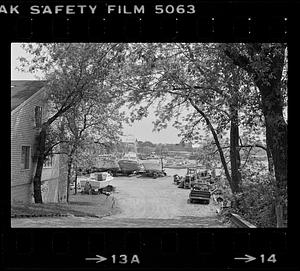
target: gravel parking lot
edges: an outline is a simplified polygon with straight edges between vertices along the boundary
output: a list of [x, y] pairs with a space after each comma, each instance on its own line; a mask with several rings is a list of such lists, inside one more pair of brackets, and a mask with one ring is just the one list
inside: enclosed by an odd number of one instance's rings
[[188, 203], [189, 189], [181, 189], [174, 185], [172, 176], [168, 176], [155, 179], [136, 176], [131, 177], [115, 177], [111, 184], [116, 187], [116, 191], [110, 196], [112, 201], [116, 204], [114, 208], [118, 208], [118, 212], [102, 218], [82, 217], [76, 217], [72, 216], [68, 217], [52, 218], [36, 218], [12, 219], [12, 226], [15, 227], [107, 227], [139, 227], [143, 228], [148, 227], [207, 227], [227, 227], [221, 223], [216, 215], [216, 207], [212, 202], [208, 205], [204, 204], [192, 204]]
[[203, 204], [189, 204], [188, 201], [189, 189], [183, 189], [177, 188], [177, 186], [173, 184], [173, 178], [170, 176], [154, 179], [150, 178], [137, 177], [122, 177], [116, 178], [112, 181], [112, 185], [116, 187], [116, 191], [115, 195], [116, 201], [121, 209], [121, 213], [114, 215], [113, 218], [138, 218], [161, 219], [174, 219], [187, 216], [191, 217], [192, 216], [202, 217], [215, 216], [215, 207], [211, 204], [207, 205]]

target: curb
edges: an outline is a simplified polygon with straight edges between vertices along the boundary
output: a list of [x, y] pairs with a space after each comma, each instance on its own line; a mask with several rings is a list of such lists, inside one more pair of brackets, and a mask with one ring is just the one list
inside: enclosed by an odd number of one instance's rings
[[257, 228], [257, 227], [237, 214], [233, 213], [231, 213], [231, 215], [230, 220], [234, 227], [237, 228]]

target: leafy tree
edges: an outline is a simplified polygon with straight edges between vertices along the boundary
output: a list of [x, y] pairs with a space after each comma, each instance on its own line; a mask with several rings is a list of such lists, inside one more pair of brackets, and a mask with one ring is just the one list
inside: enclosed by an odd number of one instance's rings
[[121, 124], [122, 117], [119, 113], [119, 105], [118, 101], [114, 103], [106, 103], [105, 93], [98, 93], [102, 95], [94, 96], [93, 100], [80, 103], [69, 110], [64, 116], [66, 125], [65, 124], [64, 137], [62, 142], [65, 146], [66, 153], [68, 158], [67, 165], [68, 163], [67, 186], [67, 202], [69, 199], [69, 190], [71, 179], [71, 171], [74, 164], [74, 160], [85, 144], [85, 140], [89, 139], [91, 142], [91, 138], [95, 142], [104, 144], [108, 142], [116, 142], [121, 132], [122, 122]]
[[[131, 66], [125, 70], [123, 85], [130, 89], [129, 99], [132, 105], [141, 104], [132, 114], [132, 119], [138, 119], [148, 115], [148, 107], [158, 100], [158, 107], [156, 113], [159, 119], [154, 123], [157, 130], [165, 128], [169, 122], [175, 119], [174, 125], [182, 131], [181, 135], [188, 141], [199, 138], [199, 132], [198, 128], [200, 123], [206, 125], [212, 134], [220, 155], [227, 179], [234, 193], [240, 190], [239, 185], [241, 180], [239, 169], [240, 165], [239, 148], [239, 123], [238, 112], [246, 101], [245, 94], [250, 91], [251, 78], [243, 71], [224, 59], [223, 53], [216, 44], [136, 44], [131, 47], [131, 54], [128, 62]], [[231, 175], [230, 175], [220, 141], [221, 134], [230, 127], [231, 131], [231, 156]]]
[[286, 80], [284, 72], [286, 61], [286, 44], [276, 43], [251, 43], [247, 44], [228, 44], [222, 45], [224, 52], [232, 62], [234, 64], [247, 72], [253, 79], [259, 90], [261, 100], [260, 105], [264, 116], [266, 129], [266, 141], [271, 153], [275, 172], [277, 192], [276, 195], [277, 206], [280, 210], [286, 192], [287, 184], [287, 124], [283, 115], [286, 95]]
[[100, 91], [107, 94], [102, 96], [109, 102], [113, 99], [121, 99], [122, 93], [108, 90], [104, 84], [104, 81], [120, 60], [124, 45], [122, 44], [112, 44], [108, 43], [102, 44], [94, 44], [90, 43], [84, 44], [76, 44], [78, 43], [66, 44], [62, 43], [58, 44], [26, 44], [22, 47], [32, 56], [31, 59], [20, 58], [21, 69], [26, 69], [31, 72], [41, 71], [45, 76], [47, 83], [45, 86], [48, 96], [48, 103], [50, 113], [48, 118], [43, 122], [37, 141], [37, 147], [36, 151], [37, 163], [36, 169], [33, 181], [34, 187], [34, 198], [36, 203], [42, 203], [41, 188], [41, 175], [46, 152], [46, 138], [51, 125], [58, 120], [71, 109], [80, 103], [88, 101], [94, 98]]

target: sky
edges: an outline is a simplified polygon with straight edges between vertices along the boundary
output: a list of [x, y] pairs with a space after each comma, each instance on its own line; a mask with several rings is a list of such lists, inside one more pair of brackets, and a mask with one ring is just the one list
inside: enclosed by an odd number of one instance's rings
[[[149, 114], [149, 116], [143, 120], [134, 122], [131, 126], [127, 124], [124, 124], [124, 128], [123, 130], [124, 134], [130, 135], [134, 135], [137, 140], [144, 141], [150, 141], [153, 143], [164, 143], [162, 144], [171, 143], [178, 143], [182, 140], [177, 136], [179, 131], [170, 125], [165, 129], [159, 132], [152, 132], [154, 126], [152, 122], [156, 120], [152, 110], [152, 114]], [[22, 56], [26, 56], [26, 54], [22, 48], [21, 49], [20, 43], [11, 43], [11, 80], [37, 80], [37, 77], [29, 73], [21, 72], [16, 70], [18, 63], [17, 58]]]
[[154, 124], [151, 122], [155, 121], [156, 118], [154, 114], [154, 110], [149, 109], [150, 113], [148, 117], [140, 121], [136, 121], [130, 126], [126, 124], [125, 126], [124, 124], [124, 133], [129, 134], [133, 134], [138, 140], [143, 141], [150, 141], [153, 143], [164, 143], [162, 144], [171, 143], [179, 143], [181, 139], [176, 135], [180, 132], [178, 130], [171, 126], [171, 124], [165, 129], [164, 129], [159, 132], [153, 132]]
[[21, 43], [12, 43], [11, 46], [11, 80], [37, 80], [37, 78], [33, 75], [31, 73], [27, 73], [19, 71], [16, 68], [18, 67], [18, 63], [17, 58], [20, 57], [24, 57], [26, 56], [26, 52], [20, 47]]

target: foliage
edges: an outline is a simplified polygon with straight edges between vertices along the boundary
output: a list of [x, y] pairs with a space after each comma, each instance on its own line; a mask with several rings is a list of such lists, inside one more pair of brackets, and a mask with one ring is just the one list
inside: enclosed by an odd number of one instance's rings
[[[95, 95], [93, 100], [90, 100], [79, 104], [71, 110], [64, 116], [66, 121], [65, 130], [65, 134], [64, 138], [69, 140], [69, 145], [75, 144], [79, 146], [84, 143], [85, 139], [93, 139], [96, 143], [114, 142], [118, 140], [118, 137], [121, 133], [122, 124], [123, 116], [119, 111], [119, 106], [118, 102], [111, 101], [110, 103], [103, 102]], [[106, 94], [99, 91], [99, 96], [103, 97]]]
[[115, 100], [121, 101], [122, 93], [111, 89], [105, 82], [109, 77], [110, 72], [112, 72], [119, 61], [119, 58], [123, 49], [123, 45], [106, 43], [101, 44], [85, 43], [87, 44], [75, 43], [49, 43], [45, 44], [40, 43], [36, 44], [23, 44], [25, 51], [31, 55], [31, 59], [20, 58], [20, 66], [23, 71], [28, 71], [33, 72], [38, 71], [42, 73], [47, 83], [46, 85], [48, 96], [48, 100], [52, 110], [50, 112], [55, 120], [66, 111], [82, 102], [87, 102], [96, 98], [103, 103], [109, 103]]
[[[264, 117], [266, 133], [266, 139], [269, 161], [273, 161], [276, 181], [275, 190], [275, 206], [278, 211], [285, 201], [287, 186], [287, 132], [288, 128], [284, 112], [286, 104], [287, 59], [287, 45], [283, 43], [247, 43], [245, 44], [230, 44], [221, 45], [225, 54], [232, 63], [246, 71], [248, 75], [252, 78], [256, 86], [259, 90], [260, 98], [260, 104]], [[277, 217], [281, 220], [280, 216]]]
[[241, 215], [247, 220], [255, 225], [259, 227], [276, 227], [276, 218], [274, 206], [275, 200], [275, 188], [274, 183], [268, 180], [266, 176], [261, 178], [257, 177], [255, 179], [249, 180], [245, 183], [243, 183], [243, 192], [239, 194], [233, 196], [233, 202], [234, 209], [237, 213]]
[[92, 137], [85, 139], [77, 150], [74, 156], [73, 164], [79, 168], [84, 169], [90, 169], [95, 166], [95, 163], [96, 159], [99, 155], [106, 154], [110, 152], [112, 147], [112, 142], [110, 142], [96, 143]]
[[[232, 189], [238, 191], [240, 179], [238, 169], [240, 165], [239, 150], [238, 145], [247, 145], [248, 149], [253, 145], [261, 143], [261, 138], [251, 136], [258, 133], [264, 137], [264, 129], [265, 121], [262, 113], [260, 92], [255, 83], [253, 76], [230, 60], [225, 52], [231, 47], [227, 44], [211, 43], [202, 44], [198, 43], [187, 43], [159, 44], [154, 43], [150, 44], [131, 44], [125, 57], [127, 61], [121, 72], [122, 78], [120, 86], [128, 89], [128, 103], [131, 108], [131, 121], [148, 116], [148, 108], [153, 104], [157, 104], [156, 114], [157, 118], [154, 124], [154, 129], [158, 131], [165, 128], [170, 124], [179, 130], [179, 134], [184, 142], [200, 143], [204, 136], [203, 130], [212, 133], [227, 179], [232, 185]], [[267, 74], [269, 70], [265, 60], [258, 56], [254, 58], [252, 68], [260, 72], [261, 76]], [[232, 166], [231, 177], [227, 168], [227, 162], [224, 156], [223, 149], [230, 147], [230, 161]], [[222, 140], [230, 128], [232, 133], [230, 143], [224, 146]], [[233, 52], [237, 48], [244, 54], [249, 54], [245, 45], [234, 44]], [[269, 44], [262, 44], [262, 48], [267, 51], [271, 48], [277, 48], [277, 45]], [[239, 129], [243, 132], [243, 136], [239, 135]]]
[[[241, 170], [242, 181], [241, 186], [242, 192], [233, 194], [230, 190], [227, 183], [222, 177], [217, 184], [217, 188], [220, 188], [223, 192], [224, 199], [231, 202], [231, 207], [224, 209], [221, 214], [225, 221], [229, 221], [231, 213], [236, 213], [251, 223], [259, 227], [276, 227], [276, 216], [275, 212], [276, 196], [276, 182], [273, 176], [269, 172], [265, 162], [267, 160], [261, 161], [257, 161], [256, 157], [248, 160], [246, 165]], [[285, 191], [285, 211], [287, 208], [287, 191]]]
[[[269, 227], [276, 227], [275, 201], [276, 193], [276, 183], [274, 179], [264, 167], [261, 168], [261, 171], [257, 171], [258, 168], [254, 169], [249, 167], [242, 171], [242, 193], [233, 194], [224, 192], [224, 198], [231, 201], [231, 208], [226, 209], [222, 212], [222, 216], [229, 218], [231, 212], [236, 213], [251, 223], [257, 226], [262, 228]], [[287, 198], [285, 198], [285, 211], [287, 206]]]
[[[78, 150], [87, 150], [95, 145], [87, 146], [84, 141], [78, 142], [78, 134], [90, 120], [93, 124], [82, 135], [84, 139], [102, 144], [108, 141], [116, 141], [120, 127], [121, 115], [115, 114], [115, 110], [126, 103], [131, 109], [131, 121], [146, 117], [150, 106], [157, 102], [156, 119], [154, 126], [156, 130], [164, 129], [171, 123], [179, 130], [184, 142], [200, 143], [205, 136], [202, 132], [204, 126], [213, 135], [215, 146], [209, 142], [204, 147], [201, 159], [209, 163], [215, 162], [214, 155], [218, 149], [226, 173], [227, 168], [226, 153], [229, 144], [225, 134], [233, 123], [241, 130], [239, 152], [242, 147], [243, 158], [247, 160], [242, 166], [242, 193], [234, 196], [235, 209], [255, 224], [262, 226], [273, 225], [274, 221], [273, 204], [277, 185], [265, 175], [252, 176], [254, 171], [251, 156], [252, 146], [259, 144], [267, 145], [271, 148], [277, 167], [276, 176], [277, 182], [285, 185], [286, 175], [285, 165], [286, 135], [287, 128], [281, 112], [287, 101], [287, 61], [285, 44], [265, 43], [256, 43], [222, 44], [214, 43], [122, 44], [73, 44], [42, 44], [25, 46], [26, 50], [34, 56], [29, 63], [26, 59], [21, 60], [22, 68], [28, 67], [29, 71], [43, 70], [48, 81], [49, 99], [53, 112], [50, 124], [62, 115], [68, 120], [68, 131], [64, 137], [69, 141], [78, 144]], [[88, 155], [85, 151], [80, 159], [87, 159]], [[268, 134], [269, 142], [263, 141]], [[226, 176], [231, 184], [228, 170]], [[86, 110], [96, 111], [85, 114]], [[56, 134], [50, 134], [49, 140]], [[113, 105], [111, 109], [105, 105]], [[154, 146], [147, 145], [148, 149]]]
[[[36, 203], [42, 203], [41, 190], [41, 178], [42, 168], [45, 157], [49, 150], [49, 143], [58, 135], [48, 134], [54, 131], [52, 126], [55, 122], [64, 122], [66, 117], [69, 125], [68, 128], [71, 133], [61, 134], [59, 136], [64, 137], [70, 143], [70, 146], [77, 146], [79, 138], [83, 135], [83, 131], [89, 127], [92, 133], [92, 127], [95, 127], [95, 117], [98, 116], [98, 122], [110, 126], [110, 122], [99, 118], [108, 116], [99, 112], [91, 113], [97, 107], [92, 105], [93, 101], [103, 105], [108, 104], [114, 104], [121, 105], [123, 100], [122, 90], [110, 88], [109, 83], [110, 75], [122, 60], [122, 55], [124, 51], [125, 44], [104, 43], [100, 44], [88, 43], [45, 43], [32, 44], [23, 44], [23, 48], [32, 57], [28, 58], [20, 58], [20, 69], [34, 73], [39, 72], [43, 74], [46, 81], [45, 87], [48, 97], [49, 116], [42, 125], [37, 145], [37, 164], [34, 179], [34, 195]], [[80, 122], [81, 117], [83, 127], [76, 127], [77, 121]], [[93, 119], [91, 124], [86, 124], [89, 119]], [[85, 115], [86, 107], [90, 111]], [[72, 155], [77, 147], [72, 149], [71, 153]], [[69, 134], [73, 134], [74, 138], [70, 137]], [[61, 123], [59, 126], [65, 125]], [[109, 134], [113, 134], [110, 130]]]

